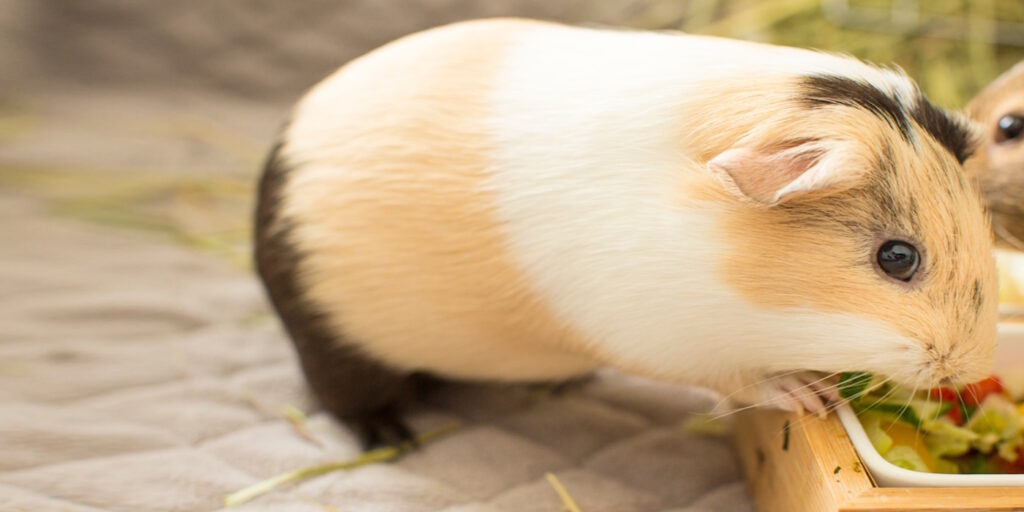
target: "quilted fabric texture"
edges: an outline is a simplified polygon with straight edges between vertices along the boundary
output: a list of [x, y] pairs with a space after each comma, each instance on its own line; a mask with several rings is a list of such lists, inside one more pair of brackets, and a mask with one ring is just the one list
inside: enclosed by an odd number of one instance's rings
[[[352, 434], [317, 409], [306, 390], [288, 342], [267, 310], [255, 279], [209, 257], [141, 236], [50, 217], [41, 212], [37, 201], [4, 194], [0, 215], [20, 221], [0, 231], [0, 294], [5, 300], [0, 319], [5, 331], [0, 354], [0, 511], [196, 511], [221, 509], [225, 495], [275, 474], [311, 465], [349, 459], [359, 454]], [[421, 431], [457, 421], [461, 428], [396, 462], [333, 473], [284, 487], [231, 510], [494, 511], [559, 511], [561, 505], [543, 473], [554, 472], [585, 511], [742, 511], [751, 507], [730, 446], [723, 440], [686, 433], [678, 422], [692, 411], [704, 410], [713, 402], [703, 393], [608, 375], [553, 396], [518, 387], [454, 387], [440, 391], [410, 419]], [[308, 412], [306, 439], [281, 413], [289, 405]]]

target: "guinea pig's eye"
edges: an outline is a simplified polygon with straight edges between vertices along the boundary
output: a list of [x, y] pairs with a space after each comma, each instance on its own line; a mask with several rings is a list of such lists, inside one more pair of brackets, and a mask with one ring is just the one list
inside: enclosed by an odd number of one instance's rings
[[889, 277], [903, 281], [909, 281], [917, 271], [920, 264], [920, 255], [917, 249], [910, 243], [898, 240], [889, 240], [882, 244], [876, 255], [878, 265]]
[[1019, 138], [1024, 130], [1024, 117], [1016, 114], [1008, 114], [999, 119], [998, 124], [997, 142], [1002, 142], [1012, 140]]

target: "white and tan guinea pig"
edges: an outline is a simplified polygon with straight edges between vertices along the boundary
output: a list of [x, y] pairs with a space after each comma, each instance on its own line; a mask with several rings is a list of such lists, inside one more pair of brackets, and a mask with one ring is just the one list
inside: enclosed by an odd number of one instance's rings
[[1024, 251], [1024, 61], [1004, 73], [980, 92], [967, 106], [967, 114], [983, 127], [983, 145], [966, 164], [967, 171], [978, 178], [985, 203], [991, 213], [993, 230], [1000, 245]]
[[847, 370], [869, 370], [915, 386], [980, 378], [991, 369], [998, 296], [989, 229], [980, 200], [960, 165], [971, 149], [971, 133], [960, 119], [934, 108], [907, 77], [841, 56], [730, 40], [674, 34], [576, 28], [551, 23], [500, 19], [454, 24], [409, 36], [356, 59], [315, 87], [298, 103], [262, 176], [257, 218], [256, 261], [273, 303], [293, 339], [310, 386], [328, 409], [357, 428], [368, 445], [408, 435], [395, 403], [416, 374], [469, 380], [540, 381], [571, 379], [605, 366], [667, 381], [702, 384], [749, 402], [820, 410], [822, 399], [803, 386], [822, 375]]

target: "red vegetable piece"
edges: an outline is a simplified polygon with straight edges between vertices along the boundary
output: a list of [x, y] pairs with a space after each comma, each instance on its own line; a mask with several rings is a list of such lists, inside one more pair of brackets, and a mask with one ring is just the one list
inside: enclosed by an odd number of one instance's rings
[[958, 397], [957, 393], [954, 389], [946, 387], [940, 387], [929, 390], [929, 399], [937, 399], [942, 402], [951, 403], [958, 403]]
[[992, 394], [1001, 394], [1005, 391], [1000, 379], [994, 375], [980, 381], [966, 385], [961, 393], [961, 396], [965, 404], [971, 406], [976, 406], [983, 402], [985, 398]]
[[1000, 473], [1019, 474], [1024, 473], [1024, 453], [1023, 455], [1019, 449], [1018, 454], [1018, 459], [1013, 462], [1007, 461], [994, 454], [989, 458], [990, 462]]
[[1018, 448], [1018, 456], [1017, 460], [1012, 463], [1014, 469], [1013, 473], [1024, 473], [1024, 444]]
[[961, 408], [959, 405], [953, 406], [946, 415], [958, 426], [964, 426], [964, 421]]

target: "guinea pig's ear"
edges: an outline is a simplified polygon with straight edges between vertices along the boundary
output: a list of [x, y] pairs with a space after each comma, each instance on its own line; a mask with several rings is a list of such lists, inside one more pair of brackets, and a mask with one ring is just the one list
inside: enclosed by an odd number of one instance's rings
[[841, 165], [837, 165], [835, 149], [817, 142], [802, 142], [771, 148], [758, 148], [736, 147], [725, 150], [707, 163], [709, 170], [721, 178], [728, 188], [740, 195], [761, 204], [773, 205], [810, 192], [838, 189], [852, 181], [853, 176], [843, 174]]

